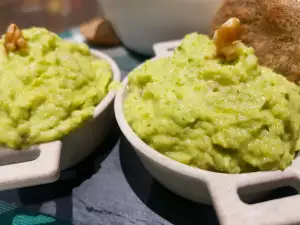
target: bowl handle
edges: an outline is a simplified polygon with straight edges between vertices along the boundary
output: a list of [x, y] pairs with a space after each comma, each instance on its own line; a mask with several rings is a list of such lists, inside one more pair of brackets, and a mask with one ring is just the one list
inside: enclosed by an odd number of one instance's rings
[[0, 166], [0, 190], [3, 190], [17, 188], [36, 185], [45, 183], [49, 183], [54, 181], [58, 179], [59, 175], [59, 168], [61, 148], [61, 141], [55, 141], [44, 144], [38, 145], [39, 155], [35, 160], [24, 162]]
[[281, 225], [300, 224], [300, 215], [299, 211], [300, 199], [300, 195], [296, 195], [268, 201], [252, 204], [248, 204], [243, 202], [238, 195], [238, 189], [241, 187], [246, 187], [250, 188], [255, 186], [258, 191], [266, 184], [273, 187], [287, 185], [292, 183], [299, 187], [300, 183], [300, 178], [298, 174], [290, 171], [281, 172], [280, 170], [275, 172], [264, 172], [255, 177], [255, 180], [246, 178], [248, 176], [242, 176], [240, 180], [231, 180], [227, 177], [223, 179], [221, 178], [214, 182], [207, 184], [219, 219], [222, 225], [268, 225]]
[[181, 42], [180, 40], [174, 40], [176, 41], [160, 42], [153, 45], [153, 50], [155, 54], [155, 56], [168, 56], [172, 54], [175, 48], [179, 46]]

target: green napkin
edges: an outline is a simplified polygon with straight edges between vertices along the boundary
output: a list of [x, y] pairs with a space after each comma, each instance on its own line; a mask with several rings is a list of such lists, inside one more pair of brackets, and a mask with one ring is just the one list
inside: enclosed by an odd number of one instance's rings
[[25, 209], [21, 207], [20, 208], [16, 206], [0, 201], [0, 224], [3, 225], [72, 225], [72, 223], [71, 222], [41, 214], [37, 212], [32, 212]]

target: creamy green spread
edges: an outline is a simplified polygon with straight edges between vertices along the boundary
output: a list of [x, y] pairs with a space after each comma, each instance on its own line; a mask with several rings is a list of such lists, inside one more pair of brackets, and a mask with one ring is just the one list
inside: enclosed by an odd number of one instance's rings
[[298, 86], [288, 81], [282, 76], [265, 67], [260, 66], [252, 48], [241, 45], [238, 58], [231, 63], [215, 57], [216, 50], [212, 41], [206, 36], [194, 33], [186, 36], [181, 44], [170, 57], [150, 60], [129, 74], [128, 94], [125, 100], [124, 109], [127, 121], [137, 135], [146, 143], [166, 156], [185, 164], [207, 170], [229, 173], [239, 173], [263, 170], [270, 170], [283, 169], [290, 165], [299, 149], [297, 142], [299, 138], [300, 106], [300, 90]]
[[4, 36], [0, 41], [0, 137], [0, 144], [16, 149], [26, 147], [35, 144], [59, 139], [66, 135], [79, 126], [88, 118], [92, 116], [96, 105], [99, 104], [108, 92], [108, 86], [112, 79], [112, 73], [111, 68], [108, 62], [94, 58], [91, 54], [87, 45], [78, 43], [73, 43], [63, 40], [56, 35], [42, 28], [32, 28], [23, 30], [23, 34], [28, 46], [27, 52], [17, 51], [6, 53], [3, 46], [4, 40]]

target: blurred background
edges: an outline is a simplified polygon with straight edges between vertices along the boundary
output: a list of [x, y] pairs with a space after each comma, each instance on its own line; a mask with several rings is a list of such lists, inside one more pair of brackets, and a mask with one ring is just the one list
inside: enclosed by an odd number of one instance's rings
[[[155, 43], [160, 42], [181, 39], [185, 34], [193, 32], [208, 33], [213, 16], [219, 6], [221, 0], [166, 0], [162, 1], [158, 0], [145, 1], [137, 0], [37, 0], [0, 0], [0, 34], [4, 32], [9, 23], [15, 23], [22, 28], [33, 26], [45, 27], [53, 32], [60, 33], [71, 28], [76, 28], [85, 22], [87, 22], [96, 17], [106, 19], [111, 24], [114, 31], [123, 44], [129, 49], [142, 54], [149, 55], [153, 55], [152, 47]], [[106, 34], [103, 30], [99, 33]]]
[[3, 33], [8, 25], [8, 24], [13, 22], [17, 24], [23, 28], [31, 26], [41, 26], [46, 27], [51, 30], [58, 33], [63, 31], [71, 27], [76, 26], [96, 16], [101, 15], [100, 8], [98, 4], [97, 0], [0, 0], [0, 32]]

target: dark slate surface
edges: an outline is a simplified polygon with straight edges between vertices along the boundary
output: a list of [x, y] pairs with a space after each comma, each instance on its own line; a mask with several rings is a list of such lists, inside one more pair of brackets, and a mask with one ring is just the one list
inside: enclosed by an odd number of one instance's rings
[[117, 128], [102, 146], [87, 159], [75, 167], [63, 173], [60, 180], [52, 184], [0, 192], [0, 199], [7, 202], [25, 206], [29, 209], [52, 215], [61, 218], [72, 220], [74, 224], [93, 225], [103, 224], [120, 225], [167, 225], [172, 224], [211, 225], [218, 224], [213, 208], [209, 206], [194, 203], [177, 196], [173, 194], [156, 182], [144, 168], [134, 151], [123, 136], [119, 137], [119, 131]]

